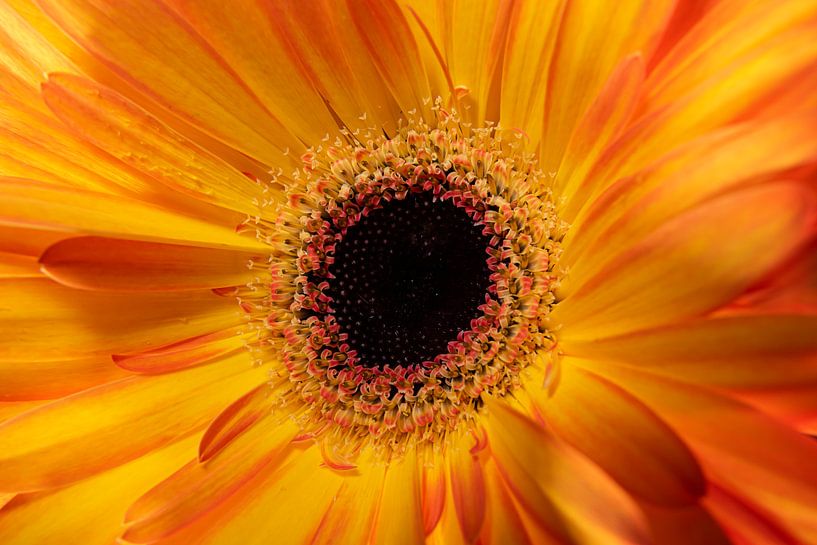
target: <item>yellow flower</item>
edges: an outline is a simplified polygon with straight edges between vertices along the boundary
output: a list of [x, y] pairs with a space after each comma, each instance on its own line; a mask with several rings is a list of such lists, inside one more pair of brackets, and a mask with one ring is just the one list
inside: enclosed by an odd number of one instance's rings
[[8, 0], [0, 5], [0, 538], [3, 545], [98, 544], [568, 544], [817, 544], [817, 443], [805, 435], [817, 432], [817, 0], [596, 1], [247, 0]]

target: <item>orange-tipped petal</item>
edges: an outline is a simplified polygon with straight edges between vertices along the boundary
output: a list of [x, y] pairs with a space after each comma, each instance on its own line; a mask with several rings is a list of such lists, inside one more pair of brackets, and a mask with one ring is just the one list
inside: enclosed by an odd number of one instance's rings
[[127, 376], [126, 372], [116, 367], [106, 355], [100, 355], [76, 359], [48, 360], [22, 362], [18, 360], [0, 360], [0, 401], [19, 401], [53, 399], [67, 395], [101, 384], [117, 380]]
[[129, 503], [150, 487], [151, 483], [164, 478], [181, 465], [195, 450], [195, 438], [187, 438], [115, 468], [69, 486], [55, 490], [18, 495], [0, 514], [0, 541], [5, 545], [61, 545], [80, 535], [83, 545], [109, 545], [114, 542], [121, 531], [123, 515]]
[[95, 237], [77, 237], [62, 241], [48, 248], [40, 258], [43, 270], [48, 276], [64, 285], [79, 289], [121, 291], [169, 291], [216, 288], [247, 284], [252, 281], [254, 275], [247, 264], [258, 254], [220, 249]]
[[244, 434], [233, 441], [216, 457], [203, 464], [195, 458], [148, 491], [131, 505], [124, 518], [128, 528], [122, 536], [127, 541], [137, 543], [149, 543], [171, 534], [214, 509], [218, 509], [219, 504], [228, 499], [263, 470], [273, 469], [286, 457], [287, 446], [298, 431], [293, 422], [269, 417], [255, 424]]
[[565, 358], [553, 397], [545, 398], [546, 393], [543, 388], [537, 401], [548, 427], [596, 463], [631, 493], [656, 504], [665, 505], [683, 505], [694, 503], [705, 491], [705, 479], [697, 462], [681, 439], [645, 405], [616, 385], [598, 376], [571, 365], [570, 360]]
[[121, 78], [165, 107], [222, 141], [270, 165], [280, 165], [282, 157], [278, 150], [298, 150], [302, 147], [281, 121], [273, 116], [219, 54], [181, 17], [164, 4], [157, 2], [147, 4], [132, 0], [112, 3], [96, 0], [44, 1], [39, 5], [69, 35]]
[[222, 356], [235, 352], [244, 347], [245, 342], [240, 333], [241, 327], [223, 329], [212, 333], [208, 333], [145, 351], [111, 355], [113, 362], [120, 368], [132, 373], [145, 374], [160, 374], [179, 370], [203, 364]]
[[43, 406], [5, 423], [0, 428], [0, 492], [31, 491], [65, 485], [132, 460], [201, 428], [227, 403], [263, 380], [264, 371], [251, 365], [246, 354], [211, 365], [159, 377], [130, 377], [81, 392]]
[[75, 358], [93, 354], [104, 355], [148, 350], [173, 342], [232, 327], [241, 324], [241, 317], [234, 300], [223, 298], [209, 292], [172, 292], [143, 294], [138, 297], [121, 294], [72, 290], [45, 278], [9, 279], [0, 281], [0, 297], [6, 310], [0, 316], [0, 325], [5, 333], [0, 339], [0, 360], [36, 361]]
[[0, 202], [0, 224], [15, 227], [34, 228], [71, 233], [88, 234], [152, 241], [189, 243], [202, 246], [234, 248], [252, 251], [265, 250], [266, 246], [253, 238], [237, 234], [235, 230], [164, 210], [135, 200], [29, 180], [0, 177], [0, 190], [4, 197]]
[[817, 316], [802, 315], [744, 316], [730, 316], [692, 321], [657, 329], [642, 331], [622, 336], [583, 342], [564, 339], [559, 345], [563, 353], [584, 358], [624, 363], [688, 382], [738, 388], [782, 388], [803, 385], [817, 380]]
[[647, 327], [670, 323], [709, 312], [730, 301], [762, 278], [792, 254], [810, 235], [817, 212], [817, 203], [813, 195], [796, 183], [777, 183], [761, 185], [734, 192], [712, 200], [669, 221], [607, 263], [598, 265], [595, 272], [568, 292], [551, 314], [555, 323], [565, 324], [560, 336], [572, 339], [590, 339], [616, 335]]

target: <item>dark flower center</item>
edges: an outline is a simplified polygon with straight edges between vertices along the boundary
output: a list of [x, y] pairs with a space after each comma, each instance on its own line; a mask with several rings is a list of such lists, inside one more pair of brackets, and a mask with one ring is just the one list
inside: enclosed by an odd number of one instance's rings
[[472, 319], [477, 318], [491, 282], [486, 250], [490, 240], [465, 212], [449, 201], [433, 200], [430, 194], [423, 193], [398, 201], [392, 201], [373, 211], [348, 229], [336, 246], [334, 262], [329, 269], [332, 277], [327, 293], [332, 299], [331, 306], [342, 332], [347, 334], [350, 347], [356, 350], [361, 364], [370, 367], [419, 364], [447, 351], [447, 346], [462, 331], [468, 330]]

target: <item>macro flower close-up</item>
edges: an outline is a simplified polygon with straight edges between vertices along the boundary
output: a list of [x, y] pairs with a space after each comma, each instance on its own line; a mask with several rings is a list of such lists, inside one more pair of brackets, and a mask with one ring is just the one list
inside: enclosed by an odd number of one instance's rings
[[0, 545], [817, 545], [817, 0], [67, 0], [0, 0]]

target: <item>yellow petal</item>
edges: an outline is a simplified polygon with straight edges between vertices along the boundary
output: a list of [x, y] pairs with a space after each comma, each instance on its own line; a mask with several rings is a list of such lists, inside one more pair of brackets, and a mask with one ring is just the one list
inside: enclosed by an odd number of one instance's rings
[[95, 234], [114, 237], [166, 242], [170, 241], [189, 242], [197, 245], [257, 250], [267, 247], [250, 236], [242, 236], [227, 228], [170, 212], [133, 200], [77, 189], [67, 188], [35, 181], [0, 177], [0, 191], [5, 196], [0, 203], [0, 225], [34, 228], [73, 233]]
[[681, 380], [695, 383], [740, 388], [780, 388], [805, 385], [817, 381], [817, 317], [804, 315], [786, 315], [758, 316], [751, 315], [725, 317], [692, 321], [657, 329], [638, 332], [622, 336], [583, 342], [564, 339], [559, 346], [563, 353], [583, 358], [623, 363]]
[[119, 467], [59, 490], [20, 495], [0, 513], [0, 539], [4, 545], [62, 545], [67, 541], [80, 540], [85, 545], [110, 545], [121, 532], [123, 515], [128, 504], [153, 483], [165, 477], [182, 464], [195, 448], [195, 438], [188, 438], [146, 455]]
[[291, 21], [279, 19], [274, 9], [264, 2], [247, 2], [238, 11], [230, 4], [217, 0], [173, 0], [168, 3], [183, 16], [221, 57], [271, 113], [300, 140], [313, 144], [319, 143], [327, 132], [333, 132], [338, 128], [322, 98], [309, 80], [296, 50], [288, 43], [284, 28], [291, 25]]
[[430, 88], [418, 47], [404, 14], [395, 0], [361, 0], [347, 3], [352, 22], [365, 43], [368, 55], [372, 60], [386, 85], [403, 112], [420, 111], [431, 96]]
[[618, 4], [614, 10], [603, 9], [593, 0], [568, 1], [561, 23], [549, 75], [544, 117], [545, 125], [540, 150], [545, 171], [557, 171], [563, 153], [576, 122], [595, 98], [619, 61], [628, 55], [642, 50], [646, 59], [655, 47], [676, 2], [639, 0]]
[[326, 468], [319, 466], [321, 460], [320, 449], [311, 448], [305, 451], [293, 451], [283, 464], [260, 473], [216, 507], [175, 533], [154, 543], [164, 545], [232, 545], [238, 543], [249, 545], [268, 545], [271, 536], [275, 536], [276, 543], [288, 545], [299, 545], [308, 542], [314, 535], [342, 485], [343, 477]]
[[285, 459], [290, 441], [299, 432], [297, 427], [292, 421], [269, 417], [257, 423], [244, 434], [233, 441], [216, 457], [202, 464], [195, 456], [195, 450], [184, 466], [141, 496], [128, 509], [125, 519], [128, 526], [122, 538], [134, 543], [148, 543], [170, 535], [213, 509], [240, 489], [262, 471], [272, 471]]
[[127, 373], [113, 364], [109, 356], [102, 355], [75, 359], [48, 360], [40, 361], [0, 360], [0, 401], [15, 401], [49, 399], [54, 399], [98, 385], [126, 377]]
[[610, 262], [600, 263], [576, 279], [576, 285], [556, 307], [551, 316], [555, 323], [563, 324], [562, 337], [588, 340], [660, 325], [703, 314], [729, 302], [780, 264], [808, 237], [817, 207], [812, 195], [798, 184], [778, 183], [748, 188], [714, 199], [667, 222], [631, 247], [624, 249]]
[[[588, 256], [602, 260], [622, 244], [651, 232], [669, 218], [718, 194], [763, 180], [774, 180], [784, 172], [811, 161], [817, 153], [817, 142], [811, 137], [817, 129], [817, 116], [789, 115], [767, 121], [746, 123], [722, 129], [682, 145], [649, 167], [613, 183], [594, 171], [586, 176], [581, 188], [565, 197], [569, 200], [560, 213], [572, 222], [571, 229], [564, 242], [565, 251], [560, 261], [565, 266], [581, 270]], [[754, 161], [745, 161], [745, 156], [752, 156]]]
[[35, 278], [41, 276], [36, 258], [29, 256], [12, 253], [0, 252], [0, 279], [11, 278]]
[[542, 3], [537, 0], [524, 0], [513, 3], [502, 75], [500, 122], [506, 128], [522, 130], [527, 137], [531, 148], [538, 149], [544, 127], [544, 117], [545, 99], [548, 88], [553, 84], [549, 80], [549, 73], [560, 25], [567, 2], [563, 0]]
[[0, 490], [7, 492], [36, 490], [64, 485], [127, 462], [200, 429], [226, 404], [264, 379], [265, 371], [252, 366], [246, 353], [202, 367], [155, 377], [130, 377], [78, 393], [35, 409], [0, 426]]
[[416, 455], [411, 451], [403, 459], [391, 463], [387, 469], [379, 507], [372, 531], [371, 543], [387, 543], [397, 545], [413, 545], [423, 542], [425, 534], [424, 530], [420, 483], [420, 475]]
[[282, 122], [270, 113], [215, 49], [205, 42], [188, 23], [163, 4], [126, 1], [112, 3], [94, 0], [46, 1], [41, 2], [42, 9], [68, 34], [123, 79], [164, 106], [218, 139], [270, 165], [281, 165], [282, 156], [277, 150], [298, 150], [302, 147]]
[[216, 296], [210, 292], [175, 292], [132, 295], [98, 292], [88, 292], [66, 288], [50, 280], [43, 279], [12, 279], [0, 281], [0, 300], [4, 311], [0, 315], [0, 327], [5, 333], [0, 338], [0, 360], [31, 361], [80, 357], [92, 354], [102, 355], [145, 350], [240, 324], [242, 319], [234, 299]]

